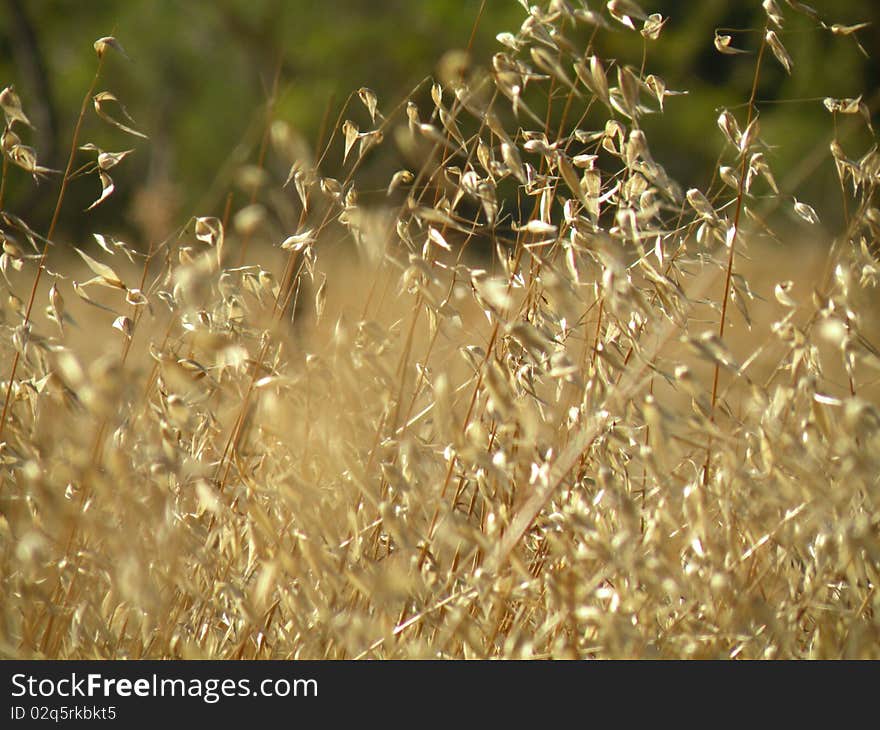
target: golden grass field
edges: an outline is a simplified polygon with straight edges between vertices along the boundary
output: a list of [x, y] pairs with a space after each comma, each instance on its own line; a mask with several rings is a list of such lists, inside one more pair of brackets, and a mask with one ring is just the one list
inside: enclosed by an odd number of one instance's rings
[[[485, 70], [448, 55], [429, 83], [433, 106], [379, 101], [366, 89], [352, 95], [326, 143], [331, 157], [311, 154], [267, 104], [268, 157], [290, 172], [277, 180], [261, 156], [239, 172], [252, 188], [251, 206], [219, 212], [198, 211], [165, 238], [56, 241], [55, 223], [4, 210], [0, 466], [0, 656], [7, 658], [740, 658], [878, 658], [880, 654], [880, 360], [877, 298], [880, 154], [836, 141], [831, 150], [846, 205], [845, 228], [834, 232], [771, 176], [754, 97], [719, 118], [722, 168], [706, 190], [683, 190], [667, 176], [639, 121], [664, 105], [663, 81], [638, 68], [599, 58], [567, 37], [598, 18], [559, 1], [532, 11]], [[3, 175], [47, 174], [64, 215], [65, 184], [82, 164], [105, 191], [118, 159], [101, 155], [75, 136], [66, 173], [43, 173], [27, 149], [27, 103], [6, 90]], [[359, 188], [361, 162], [397, 144], [414, 163], [379, 193]], [[769, 1], [767, 23], [750, 58], [756, 85], [763, 67], [787, 59], [777, 4]], [[612, 1], [603, 17], [642, 43], [662, 32], [662, 19]], [[828, 121], [869, 124], [861, 99], [830, 100]], [[90, 114], [104, 64], [121, 62], [114, 38], [97, 42], [97, 73], [82, 110]], [[791, 214], [778, 225], [767, 203]]]

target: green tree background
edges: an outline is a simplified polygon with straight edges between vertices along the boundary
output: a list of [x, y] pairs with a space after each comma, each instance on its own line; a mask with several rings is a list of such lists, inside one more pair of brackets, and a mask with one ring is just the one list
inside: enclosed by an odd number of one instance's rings
[[[328, 120], [333, 123], [348, 95], [364, 85], [376, 90], [384, 110], [396, 105], [429, 73], [447, 50], [466, 47], [478, 15], [472, 55], [475, 63], [488, 64], [493, 53], [504, 49], [495, 39], [497, 32], [517, 30], [526, 13], [517, 0], [487, 0], [481, 13], [481, 0], [330, 0], [321, 3], [304, 0], [92, 0], [4, 0], [0, 8], [0, 85], [14, 84], [37, 129], [28, 143], [35, 145], [42, 164], [62, 169], [75, 116], [95, 69], [94, 39], [111, 34], [121, 41], [133, 62], [116, 59], [108, 65], [101, 86], [117, 95], [150, 141], [133, 140], [89, 114], [83, 138], [111, 151], [135, 146], [137, 152], [113, 173], [118, 189], [111, 202], [88, 214], [89, 230], [137, 225], [144, 208], [143, 196], [166, 196], [169, 215], [218, 214], [194, 206], [214, 205], [225, 196], [223, 169], [256, 157], [265, 106], [277, 70], [281, 69], [275, 117], [289, 121], [314, 146]], [[660, 40], [642, 46], [634, 35], [617, 26], [599, 33], [598, 53], [638, 66], [646, 51], [648, 70], [664, 77], [670, 89], [687, 89], [690, 95], [668, 99], [666, 113], [643, 120], [654, 152], [674, 177], [684, 184], [706, 184], [723, 143], [715, 123], [720, 108], [741, 106], [749, 94], [754, 57], [720, 55], [712, 45], [715, 28], [729, 28], [735, 46], [754, 52], [765, 15], [759, 2], [655, 0], [642, 5], [669, 18]], [[834, 209], [839, 196], [833, 174], [815, 175], [833, 170], [828, 150], [833, 122], [820, 101], [823, 96], [846, 97], [863, 93], [876, 118], [880, 69], [876, 58], [868, 58], [857, 48], [856, 37], [871, 56], [880, 55], [880, 31], [876, 22], [856, 36], [839, 37], [817, 31], [789, 10], [783, 39], [795, 62], [791, 77], [770, 56], [759, 89], [764, 134], [771, 144], [770, 162], [782, 184], [798, 185], [815, 206]], [[34, 221], [50, 214], [56, 186], [54, 177], [35, 186], [23, 173], [10, 176], [5, 207]], [[814, 0], [813, 6], [828, 22], [849, 23], [880, 20], [875, 0]], [[72, 184], [70, 206], [82, 210], [98, 195], [97, 182], [91, 177]], [[864, 153], [868, 139], [853, 131], [846, 151], [853, 156]], [[572, 31], [571, 41], [586, 45], [588, 31]], [[67, 229], [68, 235], [85, 235], [87, 230]], [[382, 172], [394, 169], [395, 160], [387, 160]]]

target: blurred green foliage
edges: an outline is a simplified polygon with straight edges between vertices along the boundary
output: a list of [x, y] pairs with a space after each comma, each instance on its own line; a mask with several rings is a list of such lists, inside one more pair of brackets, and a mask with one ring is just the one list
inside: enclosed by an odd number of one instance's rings
[[[119, 210], [129, 211], [125, 226], [137, 218], [133, 190], [165, 189], [181, 216], [220, 212], [192, 207], [218, 204], [217, 175], [230, 162], [256, 159], [265, 104], [278, 68], [280, 84], [275, 116], [289, 121], [315, 146], [323, 124], [333, 124], [346, 97], [363, 85], [376, 90], [383, 110], [398, 104], [434, 67], [446, 50], [466, 47], [481, 6], [480, 0], [326, 0], [224, 0], [181, 2], [174, 0], [4, 0], [0, 7], [0, 85], [14, 84], [38, 129], [32, 140], [44, 165], [62, 169], [75, 116], [95, 69], [94, 39], [113, 34], [133, 60], [111, 59], [100, 86], [116, 94], [151, 141], [130, 139], [89, 114], [82, 139], [112, 151], [135, 146], [137, 152], [113, 173], [118, 187], [112, 202], [90, 213], [91, 230], [120, 225]], [[598, 53], [639, 67], [646, 52], [648, 71], [661, 75], [672, 89], [688, 89], [689, 95], [667, 99], [667, 113], [643, 119], [656, 157], [684, 184], [705, 184], [723, 144], [714, 122], [722, 106], [741, 113], [752, 83], [754, 55], [721, 56], [712, 45], [715, 28], [728, 28], [735, 46], [755, 52], [764, 16], [760, 2], [654, 0], [642, 5], [669, 18], [660, 40], [642, 45], [640, 37], [617, 26], [598, 34]], [[778, 146], [769, 159], [780, 182], [805, 183], [814, 203], [837, 196], [833, 175], [809, 188], [815, 170], [832, 168], [827, 152], [832, 126], [820, 98], [863, 94], [877, 116], [878, 60], [861, 54], [854, 39], [820, 32], [788, 10], [784, 41], [795, 62], [791, 77], [771, 56], [766, 59], [758, 95], [764, 135]], [[526, 14], [515, 0], [487, 0], [474, 40], [473, 61], [487, 65], [499, 46], [495, 33], [518, 28]], [[57, 182], [51, 178], [36, 187], [23, 174], [11, 175], [5, 206], [35, 220], [50, 214]], [[814, 0], [812, 4], [830, 22], [878, 21], [878, 3], [873, 0]], [[69, 205], [83, 209], [100, 193], [96, 179], [74, 180]], [[857, 36], [869, 53], [880, 56], [880, 36], [876, 22]], [[847, 151], [854, 157], [866, 151], [856, 132]], [[588, 31], [572, 32], [572, 41], [586, 44]]]

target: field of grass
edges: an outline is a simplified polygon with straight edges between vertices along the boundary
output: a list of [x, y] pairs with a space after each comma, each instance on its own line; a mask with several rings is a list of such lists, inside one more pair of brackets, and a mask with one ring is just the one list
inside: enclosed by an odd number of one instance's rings
[[[801, 176], [834, 175], [837, 199], [808, 205], [790, 179], [773, 174], [775, 147], [762, 140], [759, 83], [770, 66], [799, 73], [785, 47], [787, 23], [797, 22], [837, 43], [857, 44], [860, 26], [842, 26], [797, 2], [765, 1], [766, 25], [728, 39], [716, 34], [717, 62], [749, 69], [753, 92], [704, 131], [718, 139], [719, 159], [703, 190], [675, 183], [649, 136], [651, 117], [676, 114], [679, 93], [651, 72], [652, 46], [666, 21], [625, 0], [602, 6], [554, 0], [523, 9], [522, 27], [498, 35], [497, 53], [485, 69], [452, 50], [408, 100], [379, 100], [368, 88], [353, 91], [316, 151], [267, 102], [262, 142], [230, 178], [250, 204], [188, 213], [172, 234], [124, 241], [97, 230], [91, 242], [56, 238], [65, 220], [89, 214], [65, 206], [67, 182], [90, 175], [100, 207], [114, 206], [112, 175], [128, 149], [150, 144], [101, 83], [108, 64], [125, 66], [124, 38], [96, 41], [95, 79], [73, 117], [98, 114], [119, 143], [101, 150], [75, 128], [66, 171], [45, 170], [29, 143], [28, 101], [8, 86], [2, 93], [0, 380], [0, 656], [7, 658], [880, 658], [880, 360], [877, 298], [880, 160], [872, 125], [877, 97], [824, 97], [829, 137], [815, 140], [816, 163]], [[58, 188], [57, 208], [49, 221], [4, 207], [3, 192], [14, 175]], [[594, 38], [610, 32], [627, 34], [641, 65], [595, 56]], [[370, 163], [400, 157], [409, 163], [376, 188]], [[157, 199], [143, 209], [148, 222], [169, 217]]]

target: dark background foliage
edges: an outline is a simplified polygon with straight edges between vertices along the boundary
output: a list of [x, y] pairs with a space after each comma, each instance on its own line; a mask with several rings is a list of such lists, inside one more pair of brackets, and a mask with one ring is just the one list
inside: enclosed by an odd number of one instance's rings
[[[151, 141], [133, 140], [89, 115], [83, 138], [111, 151], [135, 146], [137, 152], [113, 173], [118, 188], [111, 203], [75, 220], [93, 230], [135, 226], [148, 233], [168, 227], [143, 219], [165, 215], [170, 226], [194, 213], [213, 214], [234, 185], [222, 170], [256, 157], [266, 100], [278, 70], [279, 88], [275, 117], [289, 121], [315, 147], [350, 93], [364, 85], [376, 91], [383, 109], [394, 107], [428, 74], [447, 50], [466, 47], [481, 6], [479, 0], [328, 0], [203, 0], [182, 3], [171, 0], [33, 0], [4, 0], [0, 8], [0, 83], [14, 84], [37, 129], [29, 143], [37, 149], [42, 165], [64, 168], [67, 140], [95, 66], [94, 39], [111, 33], [120, 40], [133, 62], [109, 62], [101, 86], [117, 95]], [[643, 7], [669, 18], [660, 41], [647, 43], [647, 69], [663, 77], [671, 89], [688, 89], [689, 95], [668, 99], [666, 115], [647, 116], [643, 122], [655, 153], [672, 175], [685, 185], [706, 185], [723, 142], [714, 122], [721, 107], [736, 109], [748, 98], [754, 57], [720, 55], [712, 45], [715, 28], [729, 29], [735, 46], [754, 52], [765, 16], [759, 2], [654, 0]], [[771, 145], [769, 159], [783, 188], [797, 190], [826, 215], [837, 216], [834, 175], [814, 175], [823, 165], [832, 170], [828, 149], [833, 124], [820, 99], [863, 94], [876, 117], [880, 72], [876, 58], [868, 59], [857, 49], [856, 36], [870, 54], [880, 47], [880, 28], [877, 23], [849, 38], [818, 32], [789, 10], [783, 40], [795, 63], [791, 77], [769, 56], [758, 93], [763, 133]], [[516, 0], [487, 0], [473, 40], [473, 62], [488, 64], [493, 53], [503, 49], [494, 38], [498, 32], [517, 29], [525, 14]], [[52, 178], [36, 186], [21, 173], [10, 177], [6, 206], [35, 220], [50, 214], [57, 183]], [[878, 20], [878, 4], [869, 0], [814, 0], [812, 4], [828, 22], [851, 23]], [[643, 51], [630, 35], [615, 28], [600, 33], [597, 47], [602, 54], [639, 67]], [[82, 210], [99, 194], [97, 181], [91, 177], [73, 182], [69, 204]], [[397, 161], [387, 159], [377, 165], [377, 186], [393, 168]], [[863, 154], [866, 142], [852, 132], [849, 155]], [[88, 230], [64, 228], [69, 235], [85, 235]]]

